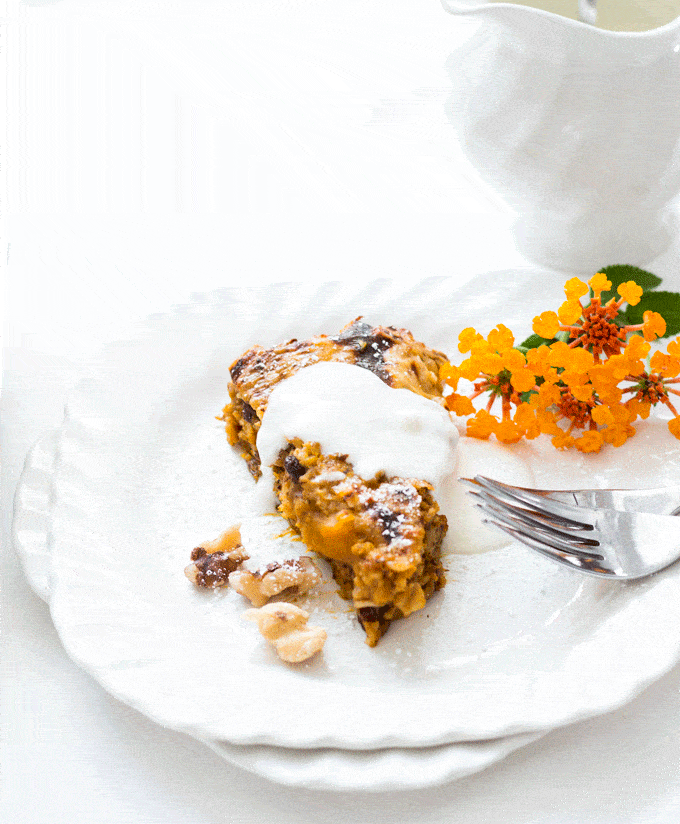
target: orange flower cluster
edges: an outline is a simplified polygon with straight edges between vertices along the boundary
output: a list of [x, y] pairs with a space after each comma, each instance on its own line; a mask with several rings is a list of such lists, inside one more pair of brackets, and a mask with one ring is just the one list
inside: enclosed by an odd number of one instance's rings
[[[550, 342], [524, 352], [515, 347], [513, 333], [500, 323], [485, 338], [471, 327], [459, 334], [459, 351], [469, 356], [457, 366], [447, 363], [442, 368], [441, 377], [454, 391], [445, 398], [448, 408], [458, 416], [471, 416], [467, 422], [467, 435], [484, 439], [493, 434], [502, 443], [514, 443], [525, 437], [531, 439], [542, 433], [549, 435], [557, 449], [574, 448], [584, 452], [598, 452], [604, 443], [620, 446], [635, 433], [634, 420], [649, 417], [651, 407], [661, 402], [674, 414], [668, 429], [680, 440], [680, 416], [669, 396], [680, 394], [672, 385], [680, 383], [680, 341], [669, 342], [666, 352], [657, 351], [649, 358], [650, 342], [665, 334], [667, 324], [657, 312], [644, 312], [642, 325], [621, 325], [616, 322], [623, 304], [637, 305], [643, 291], [633, 280], [618, 286], [619, 299], [612, 299], [602, 306], [601, 293], [613, 287], [605, 274], [597, 273], [587, 284], [575, 277], [565, 284], [566, 300], [557, 312], [544, 312], [534, 319], [533, 332]], [[457, 393], [461, 379], [473, 384], [469, 395]], [[473, 400], [486, 393], [490, 396], [484, 408], [476, 409]], [[591, 288], [594, 297], [585, 306], [581, 300]], [[500, 417], [492, 413], [496, 401], [500, 401]]]

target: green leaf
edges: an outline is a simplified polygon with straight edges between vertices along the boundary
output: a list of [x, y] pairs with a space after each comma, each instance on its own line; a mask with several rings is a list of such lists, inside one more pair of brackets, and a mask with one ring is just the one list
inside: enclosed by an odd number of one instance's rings
[[532, 334], [516, 347], [514, 347], [525, 355], [529, 349], [537, 348], [544, 344], [549, 345], [554, 342], [555, 339], [546, 339], [536, 334]]
[[532, 334], [521, 343], [514, 348], [526, 355], [529, 349], [537, 348], [543, 345], [550, 345], [558, 341], [568, 341], [569, 336], [568, 332], [558, 332], [557, 336], [551, 339], [544, 338], [536, 334]]
[[635, 325], [643, 322], [643, 315], [645, 311], [652, 311], [657, 312], [666, 320], [667, 327], [665, 337], [676, 335], [680, 333], [680, 294], [674, 292], [660, 291], [655, 291], [643, 295], [639, 303], [635, 306], [629, 306], [621, 316], [619, 322], [623, 321], [624, 325]]
[[601, 302], [603, 306], [612, 298], [618, 299], [617, 287], [623, 283], [632, 280], [636, 282], [642, 288], [645, 293], [654, 289], [660, 285], [662, 281], [659, 277], [647, 271], [631, 265], [625, 264], [617, 264], [602, 268], [599, 271], [605, 274], [612, 284], [612, 290], [601, 293]]

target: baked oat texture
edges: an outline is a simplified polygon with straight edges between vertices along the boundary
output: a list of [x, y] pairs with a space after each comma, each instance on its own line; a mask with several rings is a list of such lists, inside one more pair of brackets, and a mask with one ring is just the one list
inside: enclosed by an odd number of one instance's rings
[[[419, 480], [379, 476], [367, 481], [356, 475], [344, 455], [324, 455], [318, 445], [293, 438], [273, 467], [280, 512], [300, 534], [306, 545], [329, 561], [343, 597], [352, 601], [369, 646], [375, 646], [392, 621], [423, 607], [429, 597], [446, 583], [439, 550], [447, 529], [446, 517], [440, 513], [429, 483]], [[230, 403], [222, 410], [229, 442], [240, 451], [255, 479], [260, 476], [260, 461], [256, 446], [256, 437], [270, 394], [276, 384], [304, 367], [322, 361], [345, 362], [367, 368], [392, 387], [407, 389], [442, 403], [442, 387], [438, 370], [447, 357], [415, 340], [408, 330], [371, 326], [358, 318], [334, 337], [320, 336], [304, 341], [293, 340], [268, 350], [257, 346], [247, 352], [231, 366]]]

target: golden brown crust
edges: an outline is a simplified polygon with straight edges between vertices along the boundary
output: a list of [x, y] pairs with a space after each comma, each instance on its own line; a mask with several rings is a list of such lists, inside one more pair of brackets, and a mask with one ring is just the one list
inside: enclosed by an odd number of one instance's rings
[[[342, 596], [352, 601], [371, 647], [375, 645], [392, 621], [423, 607], [432, 593], [443, 586], [445, 581], [439, 550], [448, 525], [433, 498], [431, 485], [422, 480], [380, 477], [367, 481], [355, 475], [345, 456], [322, 454], [319, 445], [293, 439], [273, 467], [280, 512], [301, 535], [306, 545], [329, 560]], [[304, 367], [322, 361], [346, 362], [367, 368], [392, 387], [408, 389], [432, 400], [443, 402], [439, 368], [447, 357], [415, 340], [407, 330], [384, 327], [373, 327], [358, 318], [334, 337], [321, 336], [300, 342], [295, 340], [269, 350], [254, 346], [231, 366], [230, 402], [222, 413], [230, 443], [239, 449], [256, 479], [260, 474], [260, 463], [255, 439], [270, 395], [275, 385]]]

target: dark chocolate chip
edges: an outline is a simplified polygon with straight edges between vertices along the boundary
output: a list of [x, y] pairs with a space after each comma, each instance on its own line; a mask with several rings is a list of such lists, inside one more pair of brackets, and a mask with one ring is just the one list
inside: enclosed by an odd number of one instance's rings
[[382, 507], [375, 507], [372, 512], [381, 527], [381, 534], [390, 542], [398, 536], [400, 523], [403, 521], [403, 515], [392, 511]]
[[391, 379], [384, 360], [384, 354], [394, 343], [393, 339], [383, 333], [376, 332], [375, 328], [363, 321], [356, 321], [333, 340], [344, 346], [350, 347], [355, 353], [356, 357], [355, 364], [372, 372], [389, 384]]
[[387, 607], [382, 607], [368, 606], [366, 607], [362, 607], [357, 610], [357, 617], [362, 626], [367, 623], [379, 623], [382, 619], [386, 611]]

